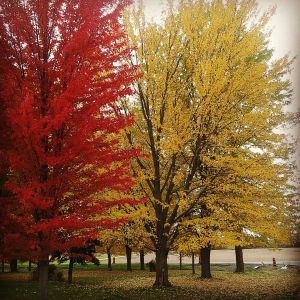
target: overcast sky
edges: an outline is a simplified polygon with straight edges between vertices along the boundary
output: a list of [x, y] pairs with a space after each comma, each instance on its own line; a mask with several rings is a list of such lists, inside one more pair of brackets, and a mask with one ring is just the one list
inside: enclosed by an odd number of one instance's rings
[[271, 47], [274, 48], [274, 56], [280, 57], [289, 52], [292, 56], [296, 56], [296, 60], [294, 64], [294, 69], [292, 73], [292, 77], [294, 90], [294, 103], [293, 108], [300, 107], [300, 61], [299, 57], [300, 51], [300, 0], [259, 0], [259, 6], [264, 10], [271, 6], [276, 5], [277, 9], [275, 14], [272, 18], [270, 22], [270, 26], [273, 30], [270, 42]]
[[[289, 110], [294, 111], [300, 109], [300, 14], [300, 0], [259, 0], [259, 6], [264, 10], [271, 6], [276, 5], [277, 9], [275, 14], [270, 21], [270, 25], [273, 30], [270, 42], [271, 47], [274, 48], [274, 56], [280, 57], [288, 53], [292, 56], [297, 56], [293, 66], [294, 68], [291, 74], [294, 92], [293, 97], [293, 102]], [[298, 168], [300, 169], [300, 123], [297, 127], [293, 127], [289, 132], [296, 138], [297, 137], [299, 141], [297, 148], [297, 152], [296, 156]]]

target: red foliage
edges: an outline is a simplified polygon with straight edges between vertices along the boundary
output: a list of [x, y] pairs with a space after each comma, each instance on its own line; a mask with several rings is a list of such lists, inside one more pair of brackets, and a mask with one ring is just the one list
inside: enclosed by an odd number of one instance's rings
[[[5, 198], [6, 211], [0, 225], [8, 231], [4, 239], [5, 244], [4, 251], [6, 256], [28, 256], [29, 252], [38, 259], [44, 259], [53, 251], [58, 250], [63, 251], [75, 246], [81, 247], [84, 240], [95, 237], [95, 232], [102, 226], [107, 227], [115, 225], [113, 221], [106, 219], [100, 222], [92, 219], [98, 213], [102, 213], [115, 204], [121, 204], [122, 200], [109, 204], [96, 199], [106, 189], [128, 191], [133, 183], [128, 171], [128, 163], [136, 155], [136, 151], [122, 149], [114, 136], [119, 130], [131, 123], [132, 119], [116, 116], [113, 112], [114, 104], [118, 99], [131, 94], [130, 84], [136, 76], [136, 71], [126, 63], [130, 53], [126, 43], [125, 35], [121, 20], [121, 12], [125, 5], [124, 1], [100, 0], [46, 0], [42, 1], [36, 0], [1, 0], [0, 8], [1, 62], [1, 105], [7, 119], [5, 132], [10, 132], [11, 145], [6, 153], [13, 178], [8, 181], [6, 186], [11, 194]], [[15, 230], [9, 230], [8, 222]]]

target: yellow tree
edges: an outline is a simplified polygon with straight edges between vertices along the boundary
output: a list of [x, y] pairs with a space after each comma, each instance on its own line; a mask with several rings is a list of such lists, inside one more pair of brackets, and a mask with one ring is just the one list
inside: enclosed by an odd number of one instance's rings
[[[109, 216], [113, 220], [120, 220], [118, 227], [108, 229], [104, 229], [99, 232], [99, 238], [101, 246], [97, 248], [97, 252], [106, 252], [108, 259], [108, 269], [112, 271], [111, 257], [113, 253], [124, 254], [125, 251], [127, 262], [127, 271], [132, 271], [131, 260], [132, 252], [137, 250], [140, 254], [141, 269], [144, 270], [144, 259], [145, 249], [149, 248], [149, 233], [144, 228], [144, 224], [143, 211], [145, 207], [139, 193], [133, 188], [130, 193], [132, 194], [116, 192], [109, 190], [107, 190], [105, 197], [111, 201], [118, 199], [124, 199], [122, 200], [130, 199], [130, 203], [111, 208], [105, 217]], [[100, 218], [104, 216], [99, 216]]]
[[121, 235], [117, 229], [103, 229], [99, 234], [99, 238], [100, 244], [96, 249], [98, 253], [103, 253], [107, 254], [107, 267], [109, 271], [112, 271], [112, 254], [118, 252], [122, 239]]
[[235, 244], [236, 260], [236, 272], [244, 272], [244, 267], [242, 249], [243, 246], [255, 246], [259, 244], [262, 246], [276, 247], [280, 245], [288, 245], [291, 241], [291, 219], [290, 210], [288, 206], [288, 192], [290, 188], [288, 181], [291, 177], [291, 171], [288, 166], [284, 161], [275, 163], [269, 153], [254, 154], [246, 158], [242, 158], [234, 165], [238, 167], [232, 187], [219, 184], [223, 189], [216, 199], [216, 203], [220, 210], [227, 218], [225, 223], [226, 227], [224, 238], [228, 237], [226, 244], [231, 246]]
[[[202, 247], [201, 253], [205, 251], [206, 246], [231, 247], [235, 246], [237, 262], [236, 272], [243, 272], [242, 247], [258, 244], [266, 246], [276, 246], [282, 244], [287, 244], [291, 242], [290, 216], [287, 193], [289, 189], [288, 179], [290, 178], [291, 172], [287, 165], [282, 162], [274, 163], [274, 156], [269, 153], [256, 153], [248, 150], [231, 148], [230, 155], [224, 151], [220, 157], [214, 156], [208, 164], [216, 170], [222, 170], [223, 177], [214, 181], [214, 187], [207, 196], [202, 198], [199, 208], [191, 217], [182, 224], [181, 229], [182, 233], [178, 243], [185, 246], [190, 243], [197, 248]], [[206, 251], [202, 258], [202, 277], [211, 277], [209, 266], [209, 255]]]
[[[136, 50], [133, 55], [132, 63], [140, 65], [144, 75], [136, 84], [136, 98], [123, 103], [123, 112], [133, 110], [135, 115], [135, 124], [131, 129], [126, 131], [126, 137], [132, 147], [141, 147], [150, 156], [137, 159], [132, 168], [141, 190], [149, 199], [144, 226], [151, 236], [156, 255], [156, 275], [155, 286], [169, 286], [167, 256], [179, 233], [180, 224], [198, 210], [202, 200], [213, 192], [215, 183], [219, 182], [224, 173], [215, 169], [213, 163], [209, 164], [208, 160], [215, 155], [222, 156], [220, 145], [244, 136], [244, 147], [254, 146], [257, 138], [252, 134], [255, 130], [260, 140], [266, 139], [275, 144], [278, 138], [272, 131], [276, 118], [281, 119], [281, 108], [288, 96], [289, 82], [283, 79], [283, 75], [287, 73], [290, 62], [287, 57], [271, 63], [269, 54], [262, 59], [256, 57], [263, 55], [267, 49], [267, 36], [264, 28], [271, 12], [255, 19], [255, 1], [216, 1], [181, 1], [177, 8], [170, 2], [163, 24], [145, 23], [142, 6], [133, 9], [128, 16], [128, 29], [129, 37]], [[251, 137], [246, 142], [247, 132], [251, 132]]]

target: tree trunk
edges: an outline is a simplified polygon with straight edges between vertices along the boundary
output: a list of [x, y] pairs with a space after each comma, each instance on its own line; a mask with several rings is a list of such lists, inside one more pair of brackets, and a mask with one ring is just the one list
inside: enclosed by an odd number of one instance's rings
[[201, 278], [211, 278], [210, 263], [210, 256], [211, 246], [209, 245], [201, 249]]
[[132, 271], [131, 260], [132, 250], [128, 245], [124, 246], [126, 247], [126, 251], [127, 267], [127, 271]]
[[3, 274], [5, 270], [5, 262], [3, 257], [1, 264], [2, 272]]
[[181, 271], [182, 269], [182, 254], [180, 251], [179, 255], [180, 269]]
[[29, 261], [28, 268], [29, 272], [31, 272], [32, 268], [32, 263], [30, 259]]
[[201, 250], [199, 253], [199, 257], [198, 264], [201, 265]]
[[68, 283], [72, 283], [73, 273], [73, 269], [74, 261], [73, 257], [70, 257], [69, 261], [68, 276]]
[[38, 264], [39, 272], [39, 281], [40, 295], [40, 299], [43, 300], [48, 300], [48, 279], [49, 261], [47, 260], [42, 260], [44, 261], [39, 261], [39, 266]]
[[192, 254], [192, 274], [195, 274], [195, 255], [193, 251]]
[[236, 263], [236, 268], [235, 272], [242, 273], [244, 272], [244, 267], [243, 254], [243, 250], [241, 246], [235, 246]]
[[17, 260], [15, 259], [13, 260], [11, 260], [10, 263], [10, 271], [13, 272], [18, 272], [17, 264]]
[[160, 248], [156, 251], [156, 279], [154, 285], [153, 283], [153, 287], [160, 287], [158, 288], [166, 287], [170, 287], [172, 286], [168, 279], [168, 265], [167, 261], [168, 255], [168, 250], [164, 247]]
[[145, 270], [144, 257], [145, 255], [144, 250], [140, 250], [140, 270]]
[[108, 260], [108, 262], [107, 266], [109, 271], [112, 271], [112, 262], [111, 257], [110, 248], [106, 248]]

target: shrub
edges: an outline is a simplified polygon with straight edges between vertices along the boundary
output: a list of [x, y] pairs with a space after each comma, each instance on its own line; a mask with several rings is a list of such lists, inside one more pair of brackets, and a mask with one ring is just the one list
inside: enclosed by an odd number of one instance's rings
[[[62, 271], [58, 271], [56, 266], [50, 263], [48, 271], [48, 276], [49, 280], [58, 281], [63, 281], [64, 279], [63, 273]], [[39, 270], [37, 269], [32, 272], [32, 280], [37, 281], [39, 278]]]
[[56, 271], [56, 280], [59, 281], [64, 281], [64, 276], [62, 271], [58, 271], [57, 273]]
[[156, 261], [152, 259], [151, 261], [147, 263], [148, 267], [149, 267], [149, 271], [151, 272], [155, 272], [156, 270]]

